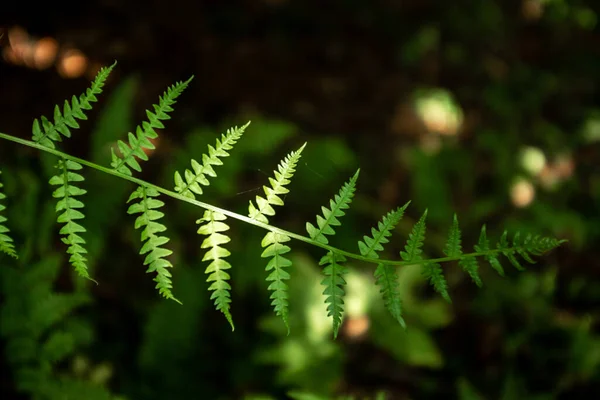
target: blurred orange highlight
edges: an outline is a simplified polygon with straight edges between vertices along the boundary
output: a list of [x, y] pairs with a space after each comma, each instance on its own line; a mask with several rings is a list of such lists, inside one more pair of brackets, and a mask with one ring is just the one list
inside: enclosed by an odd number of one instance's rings
[[74, 49], [65, 51], [59, 60], [57, 65], [57, 69], [60, 75], [66, 78], [76, 78], [82, 76], [85, 72], [88, 65], [87, 57], [80, 51]]
[[77, 78], [87, 73], [89, 63], [88, 59], [80, 50], [74, 49], [60, 50], [60, 45], [56, 39], [49, 37], [45, 37], [38, 39], [31, 36], [21, 27], [15, 26], [7, 30], [7, 43], [2, 50], [3, 59], [14, 65], [24, 66], [40, 70], [43, 70], [55, 65], [59, 74], [65, 78]]

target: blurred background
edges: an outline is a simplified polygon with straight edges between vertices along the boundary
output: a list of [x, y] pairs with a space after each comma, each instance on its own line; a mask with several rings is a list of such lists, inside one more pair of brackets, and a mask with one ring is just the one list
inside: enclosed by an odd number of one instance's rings
[[471, 250], [484, 223], [493, 241], [507, 228], [570, 240], [520, 274], [506, 263], [506, 278], [482, 264], [483, 289], [478, 289], [455, 263], [443, 265], [453, 303], [447, 304], [427, 286], [418, 266], [398, 269], [408, 329], [402, 329], [384, 309], [373, 280], [373, 266], [350, 261], [345, 321], [335, 342], [321, 293], [319, 260], [323, 249], [291, 242], [290, 335], [271, 309], [260, 245], [264, 230], [231, 220], [232, 307], [235, 333], [209, 300], [196, 221], [203, 211], [166, 198], [165, 219], [171, 241], [175, 293], [184, 306], [159, 298], [137, 252], [141, 242], [125, 203], [133, 185], [93, 170], [85, 170], [86, 235], [91, 272], [98, 285], [74, 277], [58, 233], [49, 179], [57, 158], [7, 141], [0, 142], [0, 165], [9, 225], [21, 256], [18, 262], [0, 255], [2, 289], [0, 395], [2, 399], [462, 399], [577, 399], [600, 392], [600, 204], [599, 3], [589, 0], [426, 1], [422, 0], [327, 1], [262, 0], [230, 1], [134, 1], [98, 0], [85, 2], [9, 3], [0, 6], [0, 132], [30, 139], [33, 118], [53, 115], [53, 106], [83, 92], [101, 67], [119, 61], [95, 107], [60, 149], [108, 167], [111, 147], [135, 128], [168, 85], [194, 75], [138, 177], [172, 189], [174, 171], [182, 171], [229, 127], [253, 121], [201, 199], [243, 214], [284, 155], [308, 142], [284, 206], [270, 222], [299, 234], [358, 167], [362, 168], [356, 198], [331, 244], [358, 253], [357, 243], [388, 210], [413, 200], [382, 257], [396, 259], [412, 226], [425, 209], [429, 209], [425, 252], [432, 257], [441, 256], [454, 211], [459, 215], [465, 250]]

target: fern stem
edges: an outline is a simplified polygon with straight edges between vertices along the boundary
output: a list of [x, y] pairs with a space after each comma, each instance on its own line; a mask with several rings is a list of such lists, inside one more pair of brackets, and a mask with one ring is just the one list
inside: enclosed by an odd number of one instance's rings
[[[406, 261], [378, 259], [371, 258], [339, 249], [330, 245], [321, 243], [308, 237], [304, 236], [270, 225], [231, 211], [181, 195], [175, 192], [131, 176], [125, 175], [116, 171], [57, 150], [46, 147], [35, 142], [19, 138], [0, 132], [0, 138], [33, 148], [79, 163], [83, 165], [148, 188], [152, 188], [161, 193], [172, 198], [185, 202], [204, 209], [223, 214], [227, 216], [269, 231], [285, 235], [293, 239], [307, 243], [344, 256], [350, 258], [372, 264], [380, 264], [402, 266], [435, 263], [441, 263], [458, 260], [468, 257], [479, 257], [491, 255], [502, 254], [508, 252], [521, 250], [524, 246], [511, 246], [500, 249], [496, 248], [481, 252], [464, 253], [460, 256], [433, 258], [420, 260]], [[557, 242], [564, 243], [565, 239]]]

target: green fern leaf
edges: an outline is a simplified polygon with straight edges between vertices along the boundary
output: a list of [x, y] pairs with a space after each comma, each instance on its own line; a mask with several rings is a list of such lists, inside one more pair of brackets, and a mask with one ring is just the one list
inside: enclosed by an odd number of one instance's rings
[[332, 226], [340, 226], [341, 224], [337, 218], [344, 216], [345, 214], [343, 210], [348, 208], [354, 196], [355, 188], [360, 170], [360, 168], [351, 179], [340, 189], [339, 194], [334, 196], [334, 199], [330, 199], [330, 208], [322, 207], [323, 217], [317, 215], [317, 228], [309, 222], [306, 223], [306, 228], [310, 238], [320, 243], [328, 244], [328, 240], [325, 235], [334, 235], [335, 232]]
[[478, 252], [487, 253], [484, 257], [496, 272], [501, 276], [505, 276], [504, 270], [500, 262], [495, 254], [490, 253], [490, 247], [486, 232], [486, 227], [484, 224], [481, 229], [478, 244], [473, 247]]
[[345, 257], [336, 253], [328, 252], [325, 256], [321, 258], [319, 265], [327, 265], [323, 270], [324, 278], [321, 283], [325, 288], [322, 294], [326, 296], [325, 302], [327, 305], [327, 315], [333, 317], [333, 327], [334, 337], [336, 339], [342, 322], [344, 307], [344, 302], [343, 298], [345, 294], [346, 281], [344, 277], [349, 271], [341, 264], [346, 261]]
[[476, 258], [471, 256], [461, 257], [463, 253], [461, 245], [461, 233], [456, 214], [454, 214], [453, 221], [444, 252], [449, 257], [454, 257], [459, 258], [459, 264], [465, 272], [469, 274], [475, 284], [480, 287], [482, 286], [482, 282], [478, 272], [479, 266]]
[[83, 111], [92, 109], [92, 103], [97, 101], [96, 95], [101, 93], [106, 80], [116, 64], [116, 62], [111, 65], [112, 66], [101, 68], [91, 86], [85, 93], [80, 95], [79, 98], [73, 96], [70, 103], [65, 99], [62, 113], [58, 105], [55, 106], [54, 113], [54, 122], [52, 122], [44, 116], [40, 117], [41, 122], [35, 119], [32, 127], [33, 141], [49, 148], [55, 149], [54, 142], [61, 142], [61, 134], [68, 138], [71, 137], [70, 128], [75, 129], [80, 128], [77, 119], [86, 121], [87, 117]]
[[422, 247], [424, 243], [426, 228], [426, 219], [428, 211], [426, 209], [424, 213], [419, 220], [413, 227], [405, 246], [405, 251], [401, 251], [400, 255], [403, 261], [410, 262], [417, 261], [422, 259]]
[[[18, 255], [14, 246], [13, 239], [7, 234], [11, 231], [3, 224], [7, 221], [7, 218], [0, 214], [0, 252], [4, 253], [14, 258], [18, 258]], [[0, 201], [6, 198], [2, 191], [3, 185], [0, 181]], [[6, 209], [4, 205], [0, 203], [0, 213]]]
[[[288, 236], [269, 231], [260, 243], [265, 249], [260, 257], [271, 258], [266, 267], [266, 272], [273, 271], [267, 276], [267, 281], [273, 281], [267, 289], [273, 292], [271, 297], [276, 314], [282, 317], [289, 334], [290, 330], [288, 319], [288, 286], [284, 281], [290, 279], [289, 273], [283, 269], [292, 266], [291, 261], [282, 256], [291, 250], [287, 245], [281, 244], [291, 240]], [[268, 216], [275, 216], [275, 209], [271, 206], [283, 206], [284, 202], [279, 196], [290, 192], [285, 186], [289, 184], [293, 176], [302, 152], [306, 145], [306, 142], [303, 146], [287, 155], [278, 166], [278, 170], [274, 172], [275, 178], [269, 178], [271, 187], [263, 186], [266, 197], [256, 196], [257, 208], [251, 201], [249, 205], [249, 217], [258, 221], [268, 224]]]
[[533, 255], [540, 256], [558, 247], [562, 244], [568, 241], [564, 240], [559, 240], [554, 238], [542, 237], [538, 235], [534, 236], [528, 235], [524, 241], [522, 246], [522, 249], [517, 251], [523, 251]]
[[379, 258], [378, 252], [383, 250], [382, 244], [385, 244], [389, 242], [388, 238], [392, 235], [391, 231], [393, 230], [402, 218], [406, 209], [410, 205], [410, 200], [402, 207], [389, 212], [382, 219], [378, 224], [377, 228], [372, 228], [371, 231], [372, 237], [364, 236], [363, 241], [359, 241], [358, 244], [359, 250], [362, 255], [369, 258]]
[[465, 272], [469, 274], [474, 283], [479, 287], [484, 286], [478, 272], [479, 268], [478, 262], [476, 258], [472, 256], [467, 256], [460, 259], [459, 264]]
[[228, 235], [221, 233], [229, 230], [229, 226], [222, 221], [226, 221], [226, 216], [220, 213], [206, 210], [202, 218], [196, 221], [197, 224], [206, 223], [200, 226], [197, 233], [208, 237], [202, 243], [201, 248], [208, 249], [201, 261], [211, 261], [205, 271], [208, 275], [207, 282], [212, 282], [209, 288], [213, 292], [211, 296], [217, 309], [223, 313], [234, 331], [234, 326], [230, 310], [231, 297], [230, 293], [231, 287], [228, 281], [230, 277], [226, 270], [231, 269], [231, 265], [223, 258], [230, 256], [231, 252], [220, 246], [231, 241]]
[[[342, 321], [344, 288], [347, 282], [343, 279], [343, 275], [348, 272], [340, 263], [346, 261], [345, 257], [336, 253], [329, 252], [320, 261], [319, 265], [327, 265], [323, 270], [325, 278], [321, 283], [326, 287], [324, 293], [326, 296], [326, 300], [328, 315], [333, 317], [334, 337], [337, 337], [338, 331]], [[306, 229], [312, 239], [322, 243], [327, 244], [328, 240], [324, 235], [336, 235], [332, 226], [341, 226], [339, 218], [345, 215], [343, 209], [348, 209], [353, 198], [360, 169], [359, 169], [350, 180], [343, 185], [338, 194], [333, 197], [335, 198], [330, 200], [330, 209], [322, 206], [323, 217], [317, 215], [317, 228], [310, 223], [306, 222]]]
[[375, 271], [374, 276], [376, 280], [376, 284], [380, 287], [380, 293], [383, 298], [385, 307], [395, 320], [404, 328], [406, 328], [406, 324], [402, 316], [402, 303], [400, 298], [398, 276], [396, 268], [395, 266], [383, 264], [378, 264]]
[[269, 274], [266, 279], [269, 282], [273, 282], [268, 286], [268, 290], [272, 291], [271, 298], [276, 315], [281, 316], [288, 331], [288, 336], [290, 332], [289, 321], [288, 285], [284, 282], [290, 279], [290, 274], [284, 269], [291, 266], [292, 262], [283, 256], [291, 250], [290, 247], [282, 243], [290, 241], [290, 238], [286, 235], [273, 232], [268, 232], [261, 242], [261, 246], [265, 248], [261, 255], [261, 257], [270, 259], [265, 269]]
[[129, 144], [119, 140], [117, 144], [121, 154], [120, 158], [115, 152], [114, 148], [111, 149], [111, 166], [114, 170], [126, 175], [132, 176], [131, 168], [141, 173], [141, 167], [136, 158], [146, 161], [149, 159], [143, 149], [154, 149], [155, 147], [150, 140], [159, 137], [153, 129], [161, 129], [165, 127], [161, 121], [170, 119], [168, 113], [174, 111], [171, 106], [175, 104], [176, 100], [187, 87], [193, 78], [193, 76], [184, 82], [178, 82], [167, 89], [163, 95], [159, 97], [159, 105], [153, 105], [154, 111], [145, 110], [149, 121], [144, 121], [141, 126], [136, 127], [136, 136], [129, 131], [128, 138]]
[[460, 257], [462, 254], [461, 237], [461, 233], [458, 222], [457, 216], [455, 213], [453, 217], [453, 222], [448, 236], [448, 240], [445, 247], [444, 252], [448, 257]]
[[[399, 293], [399, 289], [398, 276], [395, 267], [390, 265], [378, 264], [375, 271], [374, 276], [378, 285], [386, 307], [392, 316], [399, 322], [402, 327], [406, 327], [405, 321], [402, 317], [402, 305]], [[361, 255], [371, 258], [380, 258], [377, 252], [383, 250], [382, 244], [388, 243], [393, 230], [402, 218], [406, 209], [411, 202], [407, 202], [404, 206], [388, 213], [378, 224], [377, 228], [371, 228], [372, 237], [364, 236], [364, 241], [359, 241], [358, 245]]]
[[157, 283], [155, 287], [163, 297], [173, 300], [181, 304], [181, 302], [173, 296], [172, 291], [171, 273], [168, 269], [174, 266], [165, 258], [172, 254], [171, 250], [161, 247], [170, 241], [169, 237], [164, 236], [160, 236], [156, 234], [166, 231], [166, 226], [158, 222], [165, 214], [157, 210], [163, 206], [165, 203], [155, 198], [159, 196], [158, 190], [149, 187], [139, 186], [131, 195], [127, 201], [127, 203], [137, 199], [141, 200], [137, 203], [133, 203], [128, 209], [127, 214], [142, 214], [136, 218], [135, 225], [135, 229], [143, 228], [141, 234], [141, 241], [145, 242], [139, 252], [142, 255], [147, 254], [144, 261], [144, 265], [148, 265], [147, 273], [156, 273], [154, 280]]
[[175, 191], [189, 198], [196, 199], [194, 194], [201, 195], [203, 192], [201, 185], [207, 186], [210, 184], [208, 178], [217, 176], [212, 166], [218, 166], [223, 164], [220, 158], [229, 156], [228, 150], [231, 150], [244, 133], [245, 129], [249, 126], [250, 122], [238, 128], [237, 126], [227, 130], [226, 134], [221, 134], [221, 140], [217, 139], [215, 147], [208, 145], [208, 154], [203, 154], [202, 159], [202, 164], [193, 159], [191, 160], [192, 170], [186, 169], [184, 173], [185, 180], [177, 170], [174, 175]]
[[287, 155], [280, 163], [277, 171], [274, 171], [275, 179], [269, 177], [269, 181], [272, 187], [263, 186], [266, 197], [256, 196], [257, 208], [251, 201], [249, 205], [249, 217], [263, 223], [268, 224], [268, 220], [267, 216], [275, 216], [275, 211], [272, 206], [284, 206], [284, 201], [278, 196], [288, 194], [289, 190], [284, 186], [289, 184], [301, 155], [302, 152], [306, 145], [306, 142], [303, 146]]
[[507, 231], [504, 231], [497, 246], [497, 247], [501, 252], [510, 262], [517, 270], [521, 272], [525, 270], [520, 264], [514, 255], [516, 251], [510, 245], [507, 238], [508, 234]]
[[85, 194], [87, 191], [78, 187], [73, 183], [84, 181], [84, 177], [78, 173], [74, 172], [83, 169], [79, 163], [69, 160], [61, 159], [56, 167], [60, 172], [49, 180], [50, 185], [59, 186], [53, 193], [53, 197], [59, 199], [55, 209], [58, 214], [57, 222], [65, 224], [61, 229], [59, 233], [64, 237], [61, 239], [68, 247], [67, 253], [71, 255], [69, 260], [79, 275], [85, 278], [92, 280], [89, 276], [86, 255], [87, 251], [83, 246], [87, 242], [79, 235], [87, 230], [76, 221], [84, 219], [84, 215], [80, 210], [84, 208], [84, 203], [75, 198]]
[[451, 299], [447, 290], [447, 283], [440, 265], [436, 263], [425, 263], [423, 273], [430, 283], [434, 288], [434, 290], [440, 294], [445, 300], [451, 303]]
[[[413, 227], [405, 246], [405, 250], [400, 252], [401, 258], [407, 262], [422, 261], [422, 247], [424, 243], [426, 231], [426, 219], [428, 211], [426, 209], [422, 216]], [[423, 266], [423, 273], [437, 292], [441, 294], [443, 298], [450, 302], [451, 301], [447, 290], [447, 284], [440, 265], [436, 263], [425, 263]], [[450, 250], [455, 251], [460, 244], [460, 237], [455, 234], [453, 239], [451, 236]], [[449, 249], [447, 244], [446, 250]]]

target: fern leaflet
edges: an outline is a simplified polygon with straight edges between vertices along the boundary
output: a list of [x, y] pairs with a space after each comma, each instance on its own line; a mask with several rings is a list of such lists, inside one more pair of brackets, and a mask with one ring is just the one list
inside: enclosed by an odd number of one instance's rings
[[[324, 294], [326, 298], [325, 302], [327, 305], [328, 316], [333, 317], [333, 323], [334, 337], [337, 337], [338, 332], [342, 322], [343, 306], [344, 287], [346, 283], [344, 276], [348, 271], [340, 263], [346, 260], [344, 256], [334, 253], [330, 251], [320, 260], [319, 265], [327, 265], [323, 270], [325, 278], [321, 283], [325, 286]], [[343, 185], [338, 194], [333, 197], [335, 198], [330, 200], [330, 209], [322, 206], [323, 217], [317, 214], [317, 228], [307, 221], [306, 228], [312, 240], [325, 244], [329, 243], [325, 235], [336, 235], [332, 226], [340, 226], [341, 224], [337, 218], [344, 216], [344, 209], [348, 209], [354, 195], [356, 184], [360, 170], [360, 168], [351, 179]]]
[[171, 274], [167, 268], [172, 268], [172, 264], [164, 258], [172, 254], [171, 250], [161, 247], [170, 241], [168, 237], [156, 235], [159, 233], [166, 231], [166, 226], [158, 222], [165, 214], [157, 210], [165, 204], [156, 198], [160, 194], [153, 188], [139, 186], [130, 196], [127, 203], [140, 198], [140, 202], [132, 204], [128, 209], [127, 214], [142, 214], [136, 218], [135, 225], [135, 229], [143, 228], [141, 235], [142, 242], [146, 241], [143, 245], [140, 251], [141, 255], [149, 253], [145, 258], [144, 265], [148, 265], [147, 273], [155, 272], [157, 276], [153, 279], [157, 283], [155, 287], [163, 297], [173, 300], [181, 304], [173, 295], [171, 291], [172, 287]]
[[[273, 271], [267, 276], [267, 281], [272, 281], [268, 288], [272, 293], [270, 297], [276, 313], [282, 317], [289, 334], [290, 330], [288, 319], [288, 286], [283, 280], [290, 280], [290, 274], [284, 268], [291, 266], [291, 261], [283, 256], [291, 250], [289, 246], [283, 244], [291, 239], [286, 235], [273, 232], [267, 232], [260, 245], [265, 249], [260, 257], [271, 258], [266, 267], [266, 272]], [[288, 194], [289, 190], [284, 186], [289, 184], [306, 143], [303, 146], [287, 155], [280, 163], [277, 171], [274, 171], [275, 179], [269, 178], [271, 187], [263, 186], [266, 198], [256, 195], [257, 208], [250, 200], [249, 209], [249, 217], [258, 221], [269, 224], [267, 216], [275, 216], [275, 211], [272, 206], [284, 206], [284, 201], [278, 196]]]
[[250, 125], [250, 121], [244, 125], [238, 128], [237, 126], [227, 130], [226, 134], [221, 134], [221, 140], [217, 139], [215, 147], [208, 145], [209, 154], [203, 154], [202, 159], [202, 164], [193, 159], [191, 161], [193, 171], [186, 169], [184, 173], [185, 181], [182, 177], [180, 173], [176, 171], [174, 175], [175, 191], [189, 198], [196, 199], [194, 194], [201, 195], [203, 192], [201, 185], [207, 186], [210, 184], [208, 178], [217, 176], [212, 166], [218, 166], [223, 164], [219, 157], [229, 157], [228, 153], [242, 136], [246, 128]]
[[481, 229], [478, 244], [473, 247], [477, 252], [488, 253], [484, 257], [495, 271], [501, 276], [505, 276], [504, 270], [496, 255], [490, 252], [490, 247], [486, 232], [486, 227], [484, 224]]
[[118, 157], [113, 148], [111, 154], [112, 157], [111, 166], [115, 170], [126, 175], [132, 176], [131, 168], [141, 173], [141, 167], [136, 159], [136, 157], [147, 162], [148, 158], [143, 149], [155, 149], [154, 144], [149, 140], [159, 137], [153, 129], [161, 129], [165, 127], [161, 121], [170, 119], [168, 113], [174, 111], [171, 106], [175, 104], [177, 98], [185, 89], [193, 78], [193, 76], [184, 82], [178, 82], [167, 89], [163, 96], [159, 96], [159, 105], [153, 104], [154, 112], [146, 110], [148, 121], [144, 121], [140, 127], [138, 124], [135, 135], [129, 131], [128, 136], [129, 144], [119, 140], [117, 144], [122, 157]]
[[310, 238], [320, 243], [328, 244], [328, 238], [324, 235], [334, 235], [335, 232], [331, 226], [340, 226], [341, 224], [337, 218], [344, 216], [345, 214], [343, 210], [348, 209], [354, 195], [356, 182], [360, 171], [360, 168], [351, 179], [340, 189], [339, 194], [335, 195], [333, 199], [330, 200], [330, 209], [322, 206], [323, 217], [317, 214], [317, 228], [309, 222], [306, 223], [306, 228]]
[[423, 267], [423, 275], [427, 278], [434, 289], [437, 292], [441, 295], [443, 299], [450, 303], [451, 303], [451, 299], [448, 292], [447, 287], [447, 283], [443, 273], [441, 266], [437, 263], [425, 263]]
[[264, 249], [261, 255], [261, 257], [270, 259], [265, 269], [267, 272], [271, 271], [265, 280], [272, 282], [267, 289], [273, 292], [270, 297], [273, 300], [271, 304], [274, 308], [276, 315], [281, 316], [287, 329], [289, 335], [290, 331], [288, 316], [288, 286], [284, 281], [290, 279], [290, 274], [284, 269], [291, 266], [292, 262], [283, 256], [290, 251], [290, 247], [282, 243], [290, 241], [290, 238], [286, 235], [273, 232], [268, 232], [262, 240], [261, 245]]
[[325, 302], [327, 305], [327, 315], [333, 317], [333, 322], [334, 338], [337, 338], [338, 332], [342, 322], [344, 307], [344, 302], [343, 298], [345, 294], [344, 288], [347, 283], [344, 277], [349, 270], [340, 263], [346, 262], [346, 258], [342, 255], [330, 251], [320, 260], [319, 265], [324, 266], [323, 273], [325, 276], [321, 283], [326, 289], [322, 292], [326, 297]]
[[230, 237], [222, 233], [229, 230], [229, 226], [222, 221], [226, 221], [226, 216], [220, 213], [206, 210], [202, 218], [196, 221], [197, 224], [202, 224], [196, 233], [207, 236], [202, 243], [201, 248], [208, 249], [201, 261], [211, 261], [205, 271], [208, 275], [207, 282], [212, 282], [209, 288], [213, 292], [211, 296], [217, 309], [223, 313], [234, 331], [234, 326], [230, 310], [231, 297], [230, 293], [231, 287], [228, 281], [230, 277], [226, 270], [231, 269], [231, 265], [224, 258], [229, 256], [231, 253], [220, 245], [230, 242]]
[[[3, 224], [7, 221], [7, 218], [0, 214], [0, 251], [14, 258], [18, 258], [18, 255], [14, 246], [13, 239], [7, 234], [11, 231]], [[0, 181], [0, 200], [7, 198], [2, 192], [3, 185]], [[7, 208], [2, 204], [0, 202], [0, 212], [4, 211]]]
[[469, 274], [473, 281], [478, 287], [482, 287], [482, 282], [478, 272], [479, 265], [475, 257], [469, 256], [461, 257], [463, 253], [461, 243], [461, 232], [459, 227], [457, 215], [455, 213], [444, 252], [449, 257], [459, 257], [459, 264], [465, 272]]
[[400, 255], [403, 260], [409, 262], [417, 261], [422, 259], [422, 247], [424, 243], [426, 227], [425, 221], [427, 216], [427, 209], [419, 220], [413, 227], [410, 234], [405, 246], [405, 250], [400, 252]]
[[[427, 211], [426, 209], [422, 216], [413, 227], [410, 234], [405, 247], [405, 250], [400, 252], [400, 256], [404, 261], [411, 262], [423, 260], [422, 254], [423, 252], [422, 248], [425, 239]], [[439, 264], [435, 263], [423, 263], [423, 273], [435, 290], [443, 296], [446, 300], [451, 301], [447, 291], [447, 284]], [[452, 250], [456, 250], [456, 243], [460, 242], [460, 238], [454, 238], [453, 240], [455, 243], [451, 244]]]
[[[362, 256], [376, 259], [380, 256], [376, 253], [383, 250], [382, 244], [388, 243], [393, 230], [402, 218], [406, 209], [411, 202], [407, 202], [404, 206], [395, 210], [389, 212], [378, 224], [377, 228], [371, 228], [372, 237], [364, 236], [364, 241], [358, 241], [359, 250]], [[402, 306], [400, 296], [398, 290], [399, 285], [397, 272], [395, 267], [390, 265], [378, 264], [374, 274], [376, 280], [376, 284], [380, 287], [380, 292], [383, 298], [385, 306], [393, 317], [399, 322], [402, 327], [406, 327], [405, 321], [402, 317]]]
[[83, 246], [87, 242], [79, 235], [87, 230], [76, 221], [84, 219], [85, 215], [80, 210], [84, 208], [84, 203], [74, 197], [84, 195], [88, 191], [75, 186], [74, 182], [84, 182], [84, 177], [75, 171], [82, 170], [82, 165], [76, 162], [70, 160], [60, 159], [56, 167], [60, 172], [49, 180], [49, 185], [59, 186], [53, 193], [53, 197], [59, 199], [54, 210], [58, 213], [62, 213], [57, 217], [57, 222], [66, 224], [60, 230], [59, 234], [63, 235], [62, 242], [69, 246], [66, 252], [71, 255], [69, 260], [78, 274], [82, 277], [92, 280], [89, 276], [86, 257], [87, 251]]
[[91, 87], [87, 89], [85, 93], [80, 95], [79, 98], [73, 95], [70, 105], [68, 100], [65, 100], [62, 113], [57, 104], [54, 109], [54, 122], [52, 122], [44, 116], [41, 117], [41, 125], [37, 118], [32, 125], [33, 141], [47, 147], [54, 149], [55, 147], [54, 142], [61, 142], [61, 134], [68, 138], [72, 135], [69, 128], [77, 129], [79, 126], [77, 119], [86, 121], [87, 117], [84, 113], [84, 110], [92, 110], [91, 102], [92, 103], [97, 101], [96, 95], [100, 94], [107, 78], [116, 64], [116, 62], [110, 66], [101, 68], [96, 77], [92, 83]]
[[275, 211], [272, 205], [284, 206], [284, 201], [278, 196], [288, 194], [289, 190], [284, 186], [289, 184], [301, 155], [302, 152], [306, 145], [306, 142], [303, 146], [287, 155], [280, 163], [277, 171], [274, 171], [275, 179], [270, 177], [269, 181], [272, 187], [262, 186], [267, 199], [257, 195], [256, 200], [257, 208], [251, 201], [249, 205], [249, 217], [263, 223], [268, 224], [268, 220], [267, 216], [275, 216]]

